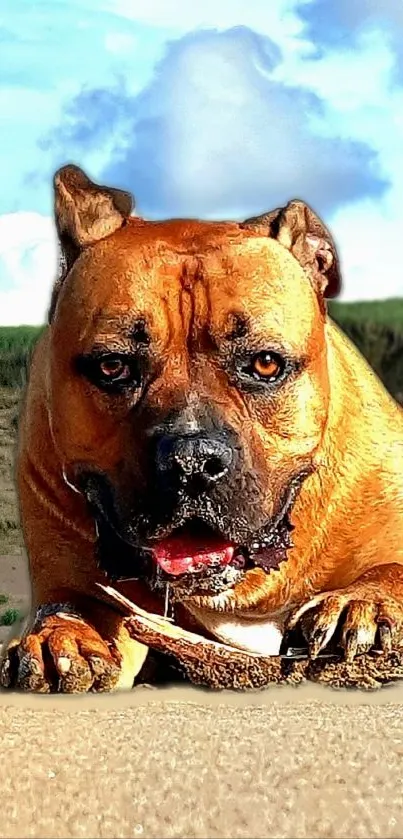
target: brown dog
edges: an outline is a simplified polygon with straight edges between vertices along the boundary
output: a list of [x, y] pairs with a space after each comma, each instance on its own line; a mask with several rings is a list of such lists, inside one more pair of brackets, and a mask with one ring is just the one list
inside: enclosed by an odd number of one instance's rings
[[132, 200], [127, 193], [94, 185], [78, 168], [68, 165], [55, 176], [56, 223], [64, 256], [64, 271], [54, 290], [48, 326], [35, 350], [20, 424], [18, 478], [22, 522], [32, 578], [33, 612], [24, 638], [10, 647], [3, 667], [2, 684], [38, 691], [106, 690], [132, 686], [148, 650], [128, 637], [123, 618], [104, 602], [96, 583], [110, 577], [118, 589], [144, 607], [162, 614], [166, 590], [175, 604], [176, 621], [241, 647], [267, 654], [278, 654], [286, 623], [304, 626], [312, 656], [326, 646], [336, 631], [349, 658], [380, 643], [385, 650], [401, 640], [403, 620], [403, 414], [355, 348], [327, 317], [325, 299], [339, 291], [339, 266], [332, 239], [318, 218], [301, 201], [244, 224], [188, 221], [147, 222], [131, 216]]

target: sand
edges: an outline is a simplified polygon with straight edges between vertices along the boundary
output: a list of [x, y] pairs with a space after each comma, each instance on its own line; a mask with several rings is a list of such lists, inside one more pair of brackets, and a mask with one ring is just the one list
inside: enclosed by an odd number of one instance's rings
[[237, 703], [233, 697], [215, 697], [215, 703], [197, 694], [143, 691], [129, 697], [43, 698], [1, 697], [0, 718], [2, 814], [0, 837], [161, 837], [225, 838], [246, 837], [401, 837], [403, 833], [402, 751], [401, 705], [389, 701], [387, 705], [343, 705], [324, 702], [299, 690], [299, 696]]

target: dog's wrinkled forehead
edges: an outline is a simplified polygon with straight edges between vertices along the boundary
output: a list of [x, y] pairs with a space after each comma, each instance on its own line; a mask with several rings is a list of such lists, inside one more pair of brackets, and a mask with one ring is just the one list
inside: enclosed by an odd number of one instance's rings
[[299, 263], [274, 240], [254, 235], [239, 236], [224, 232], [211, 243], [211, 231], [207, 224], [204, 232], [186, 246], [186, 238], [178, 248], [169, 240], [161, 240], [158, 229], [151, 228], [147, 236], [139, 236], [135, 226], [126, 227], [107, 240], [84, 253], [70, 274], [70, 296], [82, 333], [101, 329], [118, 331], [131, 324], [134, 329], [147, 329], [147, 336], [165, 345], [174, 337], [187, 341], [191, 339], [214, 343], [230, 337], [245, 337], [250, 330], [278, 341], [288, 336], [297, 345], [302, 344], [316, 323], [318, 307], [316, 296]]

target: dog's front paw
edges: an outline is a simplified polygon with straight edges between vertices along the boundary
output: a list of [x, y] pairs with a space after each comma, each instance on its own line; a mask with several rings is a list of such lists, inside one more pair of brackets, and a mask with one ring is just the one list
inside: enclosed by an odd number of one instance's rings
[[358, 584], [342, 589], [319, 594], [304, 604], [292, 615], [288, 625], [289, 630], [299, 628], [307, 641], [310, 657], [314, 658], [331, 643], [342, 650], [347, 661], [351, 661], [358, 655], [369, 652], [375, 646], [385, 653], [401, 645], [403, 638], [403, 605], [391, 596], [382, 596], [382, 588], [377, 589], [373, 584]]
[[59, 692], [66, 693], [103, 692], [114, 690], [120, 677], [119, 655], [116, 649], [104, 641], [95, 629], [78, 615], [58, 607], [44, 607], [38, 611], [33, 628], [20, 639], [12, 641], [8, 647], [0, 669], [0, 687], [38, 693], [48, 693]]

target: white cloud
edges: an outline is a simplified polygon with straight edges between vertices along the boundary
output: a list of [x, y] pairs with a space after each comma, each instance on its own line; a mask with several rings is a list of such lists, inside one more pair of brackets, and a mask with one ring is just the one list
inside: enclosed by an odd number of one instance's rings
[[102, 12], [92, 0], [64, 0], [60, 2], [45, 0], [24, 4], [23, 13], [16, 3], [4, 3], [0, 0], [0, 116], [2, 183], [0, 194], [0, 214], [21, 210], [32, 210], [46, 214], [51, 212], [51, 179], [54, 169], [66, 162], [70, 157], [68, 148], [66, 156], [56, 161], [51, 160], [46, 147], [46, 135], [63, 120], [70, 100], [84, 87], [106, 89], [118, 81], [133, 92], [139, 92], [151, 75], [155, 61], [160, 57], [166, 38], [165, 30], [150, 30], [121, 16]]
[[58, 247], [52, 218], [35, 213], [20, 212], [0, 215], [0, 325], [29, 324], [43, 324], [49, 305], [51, 289], [57, 273], [58, 259]]
[[329, 213], [332, 207], [367, 194], [381, 194], [384, 184], [378, 180], [374, 156], [366, 143], [339, 142], [337, 125], [328, 137], [324, 136], [323, 102], [306, 90], [294, 85], [292, 89], [272, 78], [282, 54], [274, 43], [244, 27], [235, 27], [225, 31], [193, 32], [170, 44], [151, 81], [138, 97], [130, 95], [121, 84], [107, 91], [85, 90], [72, 101], [63, 123], [49, 138], [49, 152], [60, 157], [65, 148], [94, 176], [131, 189], [136, 196], [139, 212], [153, 218], [184, 216], [240, 218], [258, 213], [298, 196], [303, 197], [319, 211]]
[[105, 37], [105, 46], [108, 52], [113, 53], [117, 53], [120, 57], [123, 53], [127, 53], [135, 50], [138, 45], [138, 38], [131, 34], [116, 32], [108, 32]]
[[402, 218], [396, 215], [392, 202], [386, 201], [379, 206], [370, 201], [363, 201], [340, 210], [332, 218], [332, 230], [340, 250], [344, 283], [344, 290], [340, 300], [369, 300], [403, 296], [403, 262], [401, 258], [402, 236]]
[[358, 107], [370, 110], [388, 94], [395, 63], [395, 56], [391, 50], [387, 34], [379, 30], [367, 30], [357, 35], [354, 48], [350, 45], [345, 46], [338, 44], [337, 49], [329, 48], [319, 57], [287, 52], [284, 61], [275, 69], [274, 78], [294, 86], [298, 79], [298, 85], [314, 91], [342, 114], [352, 112]]

